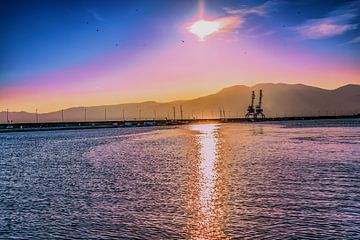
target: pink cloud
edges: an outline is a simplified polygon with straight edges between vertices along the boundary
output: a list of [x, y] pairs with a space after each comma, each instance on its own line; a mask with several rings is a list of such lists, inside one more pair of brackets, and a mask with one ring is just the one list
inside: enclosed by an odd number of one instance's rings
[[307, 39], [317, 39], [326, 38], [338, 35], [340, 35], [350, 30], [352, 30], [357, 28], [357, 24], [340, 24], [334, 23], [332, 22], [327, 19], [323, 20], [318, 20], [309, 22], [295, 28], [296, 31], [303, 37]]
[[236, 28], [241, 27], [239, 26], [243, 23], [243, 19], [241, 17], [237, 16], [227, 16], [229, 17], [224, 17], [216, 19], [215, 21], [220, 23], [220, 30], [225, 32], [230, 31]]
[[353, 1], [331, 12], [326, 16], [322, 18], [308, 20], [304, 23], [298, 26], [291, 28], [294, 30], [302, 37], [305, 39], [320, 39], [327, 38], [343, 34], [349, 31], [354, 30], [358, 28], [358, 23], [353, 23], [359, 15], [360, 5], [360, 1]]

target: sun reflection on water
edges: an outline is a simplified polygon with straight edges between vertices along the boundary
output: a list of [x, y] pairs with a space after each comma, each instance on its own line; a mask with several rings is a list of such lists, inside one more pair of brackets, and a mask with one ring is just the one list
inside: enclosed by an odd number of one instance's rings
[[222, 239], [226, 238], [224, 231], [224, 221], [225, 219], [224, 204], [226, 185], [224, 182], [224, 164], [221, 164], [221, 142], [218, 129], [220, 125], [214, 124], [206, 124], [202, 125], [193, 125], [189, 128], [196, 133], [196, 142], [198, 149], [197, 157], [191, 165], [190, 196], [189, 207], [192, 215], [192, 219], [189, 225], [192, 239]]

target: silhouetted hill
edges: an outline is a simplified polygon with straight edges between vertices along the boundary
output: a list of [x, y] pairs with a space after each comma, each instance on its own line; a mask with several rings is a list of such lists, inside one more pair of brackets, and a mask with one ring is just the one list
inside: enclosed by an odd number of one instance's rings
[[[360, 113], [360, 85], [349, 84], [333, 90], [328, 90], [301, 84], [263, 83], [251, 87], [240, 85], [225, 88], [214, 94], [209, 95], [190, 100], [182, 100], [165, 103], [159, 103], [152, 101], [145, 102], [102, 106], [86, 107], [86, 116], [88, 121], [104, 120], [106, 111], [107, 120], [123, 120], [123, 112], [126, 119], [151, 119], [155, 118], [162, 119], [166, 118], [173, 119], [173, 107], [176, 107], [176, 117], [180, 119], [180, 105], [182, 105], [184, 114], [184, 118], [219, 118], [219, 108], [224, 108], [227, 117], [243, 117], [250, 102], [251, 98], [251, 92], [255, 91], [258, 98], [258, 92], [261, 88], [264, 94], [263, 103], [264, 111], [267, 116], [291, 116], [328, 115], [351, 114]], [[85, 117], [85, 107], [76, 107], [64, 110], [64, 121], [83, 121]], [[20, 112], [11, 112], [9, 115], [11, 120], [15, 122], [32, 122], [36, 119], [34, 113]], [[43, 114], [39, 114], [39, 121], [61, 121], [61, 111]], [[6, 112], [0, 112], [1, 123], [6, 121]], [[257, 104], [258, 100], [257, 98], [254, 103]]]

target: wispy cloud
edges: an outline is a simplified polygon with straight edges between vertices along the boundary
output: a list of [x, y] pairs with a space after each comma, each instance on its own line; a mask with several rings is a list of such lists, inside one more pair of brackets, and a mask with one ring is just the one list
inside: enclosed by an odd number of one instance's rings
[[345, 43], [346, 44], [351, 44], [360, 43], [360, 36], [356, 37], [353, 39]]
[[228, 16], [226, 17], [222, 17], [215, 20], [215, 21], [219, 22], [220, 26], [220, 30], [225, 32], [230, 31], [236, 28], [240, 27], [243, 22], [243, 20], [241, 17], [237, 16]]
[[89, 9], [88, 11], [95, 19], [99, 21], [104, 22], [105, 20], [97, 11], [96, 9]]
[[300, 35], [306, 39], [320, 39], [332, 37], [338, 35], [340, 35], [350, 30], [356, 29], [357, 28], [357, 24], [343, 24], [337, 23], [332, 19], [322, 19], [320, 20], [315, 20], [309, 21], [302, 25], [298, 27], [294, 28]]
[[322, 39], [344, 34], [344, 33], [358, 28], [358, 23], [352, 23], [354, 19], [359, 16], [360, 6], [360, 1], [354, 1], [344, 6], [329, 13], [326, 17], [315, 19], [311, 19], [298, 26], [291, 28], [294, 30], [304, 39]]
[[[230, 29], [235, 29], [239, 27], [245, 22], [247, 17], [250, 15], [255, 15], [260, 17], [264, 17], [269, 16], [269, 13], [272, 12], [276, 11], [278, 7], [282, 4], [283, 0], [269, 0], [258, 6], [253, 6], [243, 5], [237, 8], [226, 8], [228, 7], [223, 8], [226, 13], [231, 16], [226, 17], [238, 24], [231, 24], [231, 28], [227, 28]], [[259, 28], [259, 26], [258, 26], [251, 28], [252, 33], [251, 37], [257, 37], [261, 35], [263, 36], [266, 35], [270, 35], [274, 33], [273, 31], [267, 31], [260, 33], [255, 33], [255, 29]], [[238, 19], [235, 22], [234, 19]]]
[[246, 31], [246, 35], [252, 38], [257, 38], [271, 35], [277, 32], [274, 30], [267, 30], [263, 28], [259, 25], [256, 25], [256, 26], [249, 28]]
[[252, 14], [260, 16], [267, 16], [269, 12], [270, 11], [275, 9], [280, 3], [280, 1], [278, 0], [270, 0], [268, 1], [267, 1], [261, 5], [253, 7], [249, 7], [251, 6], [244, 5], [238, 8], [224, 8], [225, 11], [229, 14], [233, 15], [237, 15], [244, 16]]

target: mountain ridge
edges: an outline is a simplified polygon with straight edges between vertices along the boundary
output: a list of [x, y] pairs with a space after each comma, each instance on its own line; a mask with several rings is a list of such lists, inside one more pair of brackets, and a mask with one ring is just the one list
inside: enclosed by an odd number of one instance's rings
[[[98, 121], [105, 120], [105, 108], [107, 120], [122, 120], [124, 115], [126, 120], [143, 119], [173, 119], [173, 107], [176, 108], [176, 117], [180, 119], [180, 105], [182, 105], [184, 112], [183, 118], [218, 118], [220, 114], [219, 110], [224, 109], [226, 113], [227, 117], [243, 117], [251, 100], [251, 92], [254, 90], [257, 97], [259, 89], [262, 89], [264, 93], [264, 111], [268, 116], [313, 115], [319, 115], [355, 114], [360, 112], [360, 107], [355, 104], [360, 101], [360, 85], [356, 84], [348, 84], [331, 90], [302, 84], [270, 83], [260, 83], [252, 86], [240, 85], [235, 85], [224, 88], [212, 94], [187, 100], [176, 100], [168, 102], [145, 101], [141, 102], [91, 106], [86, 108], [86, 120], [91, 121]], [[85, 106], [78, 106], [64, 109], [64, 121], [81, 121], [85, 120]], [[9, 119], [15, 122], [33, 122], [36, 118], [36, 114], [23, 111], [17, 112], [9, 112]], [[61, 121], [61, 110], [51, 112], [38, 114], [39, 120], [44, 122]], [[0, 122], [6, 122], [6, 112], [2, 111], [0, 114]], [[255, 103], [259, 100], [256, 98]]]

